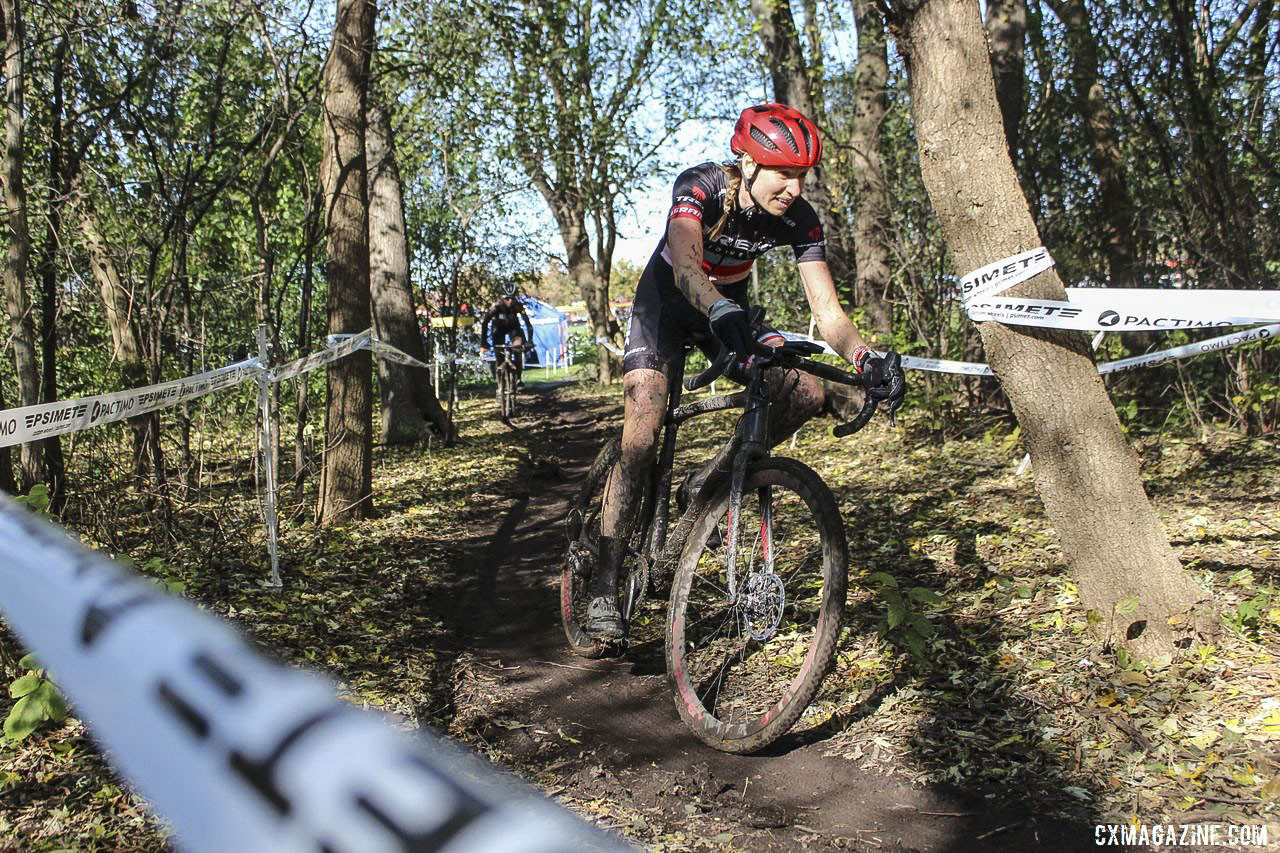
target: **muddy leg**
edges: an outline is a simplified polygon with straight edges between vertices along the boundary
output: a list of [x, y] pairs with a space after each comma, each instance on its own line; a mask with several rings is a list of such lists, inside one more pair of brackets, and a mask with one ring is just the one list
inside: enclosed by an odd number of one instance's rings
[[606, 484], [601, 521], [600, 555], [592, 582], [592, 603], [586, 631], [594, 636], [609, 638], [623, 636], [624, 628], [616, 608], [618, 580], [625, 553], [625, 545], [636, 522], [646, 483], [646, 475], [656, 454], [657, 439], [665, 412], [667, 393], [667, 379], [660, 370], [637, 369], [624, 374], [624, 415], [621, 455]]

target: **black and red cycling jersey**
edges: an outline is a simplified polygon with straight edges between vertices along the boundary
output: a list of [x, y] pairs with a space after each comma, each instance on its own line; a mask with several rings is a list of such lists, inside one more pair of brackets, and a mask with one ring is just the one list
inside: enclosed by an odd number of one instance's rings
[[526, 343], [532, 341], [532, 329], [530, 319], [520, 299], [513, 299], [511, 304], [504, 304], [503, 299], [496, 302], [481, 319], [481, 341], [488, 346], [491, 329], [495, 344], [500, 343], [509, 336], [520, 334], [522, 324]]
[[[746, 279], [755, 259], [774, 246], [791, 245], [798, 263], [826, 260], [823, 230], [816, 213], [805, 199], [797, 197], [783, 215], [777, 217], [755, 206], [732, 211], [719, 237], [711, 241], [710, 233], [723, 213], [728, 189], [728, 179], [724, 169], [718, 163], [708, 162], [686, 169], [676, 180], [667, 221], [685, 217], [699, 220], [703, 235], [703, 268], [713, 284], [725, 285]], [[672, 264], [665, 229], [658, 250], [664, 261]]]

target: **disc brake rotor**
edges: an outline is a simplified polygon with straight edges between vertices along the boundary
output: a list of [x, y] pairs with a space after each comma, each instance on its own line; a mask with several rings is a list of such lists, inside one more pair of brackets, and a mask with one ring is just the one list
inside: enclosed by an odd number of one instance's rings
[[745, 632], [756, 641], [763, 641], [772, 637], [780, 623], [785, 605], [785, 590], [782, 580], [775, 574], [768, 572], [760, 572], [749, 576], [741, 596], [740, 603]]

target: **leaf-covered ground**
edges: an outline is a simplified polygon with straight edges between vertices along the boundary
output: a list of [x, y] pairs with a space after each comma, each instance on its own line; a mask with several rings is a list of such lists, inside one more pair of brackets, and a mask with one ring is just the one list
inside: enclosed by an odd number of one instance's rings
[[[1280, 785], [1280, 561], [1280, 454], [1274, 440], [1219, 433], [1198, 442], [1160, 435], [1137, 439], [1149, 491], [1184, 563], [1225, 614], [1221, 635], [1164, 664], [1131, 662], [1097, 647], [1028, 475], [1015, 473], [1023, 453], [1015, 437], [998, 430], [979, 438], [943, 441], [915, 433], [909, 413], [897, 431], [878, 420], [857, 438], [835, 441], [825, 419], [804, 428], [790, 453], [814, 466], [835, 490], [848, 525], [852, 559], [848, 625], [836, 668], [802, 725], [805, 739], [856, 765], [918, 784], [943, 782], [993, 793], [1008, 785], [1033, 793], [1042, 812], [1151, 823], [1272, 823]], [[399, 713], [412, 724], [439, 727], [484, 750], [490, 720], [476, 709], [497, 682], [441, 619], [450, 567], [466, 549], [481, 546], [502, 508], [530, 492], [530, 472], [557, 466], [553, 452], [496, 422], [483, 396], [462, 406], [463, 444], [455, 449], [381, 448], [375, 455], [375, 519], [324, 532], [313, 529], [303, 503], [282, 536], [284, 591], [264, 592], [264, 549], [251, 488], [244, 477], [229, 476], [215, 505], [180, 507], [172, 538], [155, 536], [155, 514], [142, 503], [123, 510], [109, 540], [144, 571], [234, 622], [276, 656], [330, 673], [349, 702]], [[165, 830], [105, 765], [79, 721], [71, 720], [0, 748], [0, 846], [27, 849], [157, 849]], [[657, 849], [731, 846], [732, 837], [690, 834], [642, 815], [622, 786], [598, 785], [604, 797], [582, 798], [566, 775], [581, 769], [529, 766], [520, 768], [560, 800]], [[621, 411], [616, 391], [565, 390], [607, 428]], [[706, 452], [729, 425], [724, 416], [692, 422], [683, 462]], [[3, 645], [6, 681], [16, 679], [20, 647], [6, 635]], [[86, 538], [107, 543], [104, 531], [83, 529]]]

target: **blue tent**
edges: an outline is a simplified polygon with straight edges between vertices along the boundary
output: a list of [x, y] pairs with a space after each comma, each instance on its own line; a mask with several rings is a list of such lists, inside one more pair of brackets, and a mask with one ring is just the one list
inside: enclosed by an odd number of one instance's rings
[[531, 296], [523, 296], [521, 299], [529, 316], [532, 325], [535, 349], [526, 356], [526, 363], [547, 366], [562, 362], [568, 351], [568, 336], [566, 316], [551, 305]]

